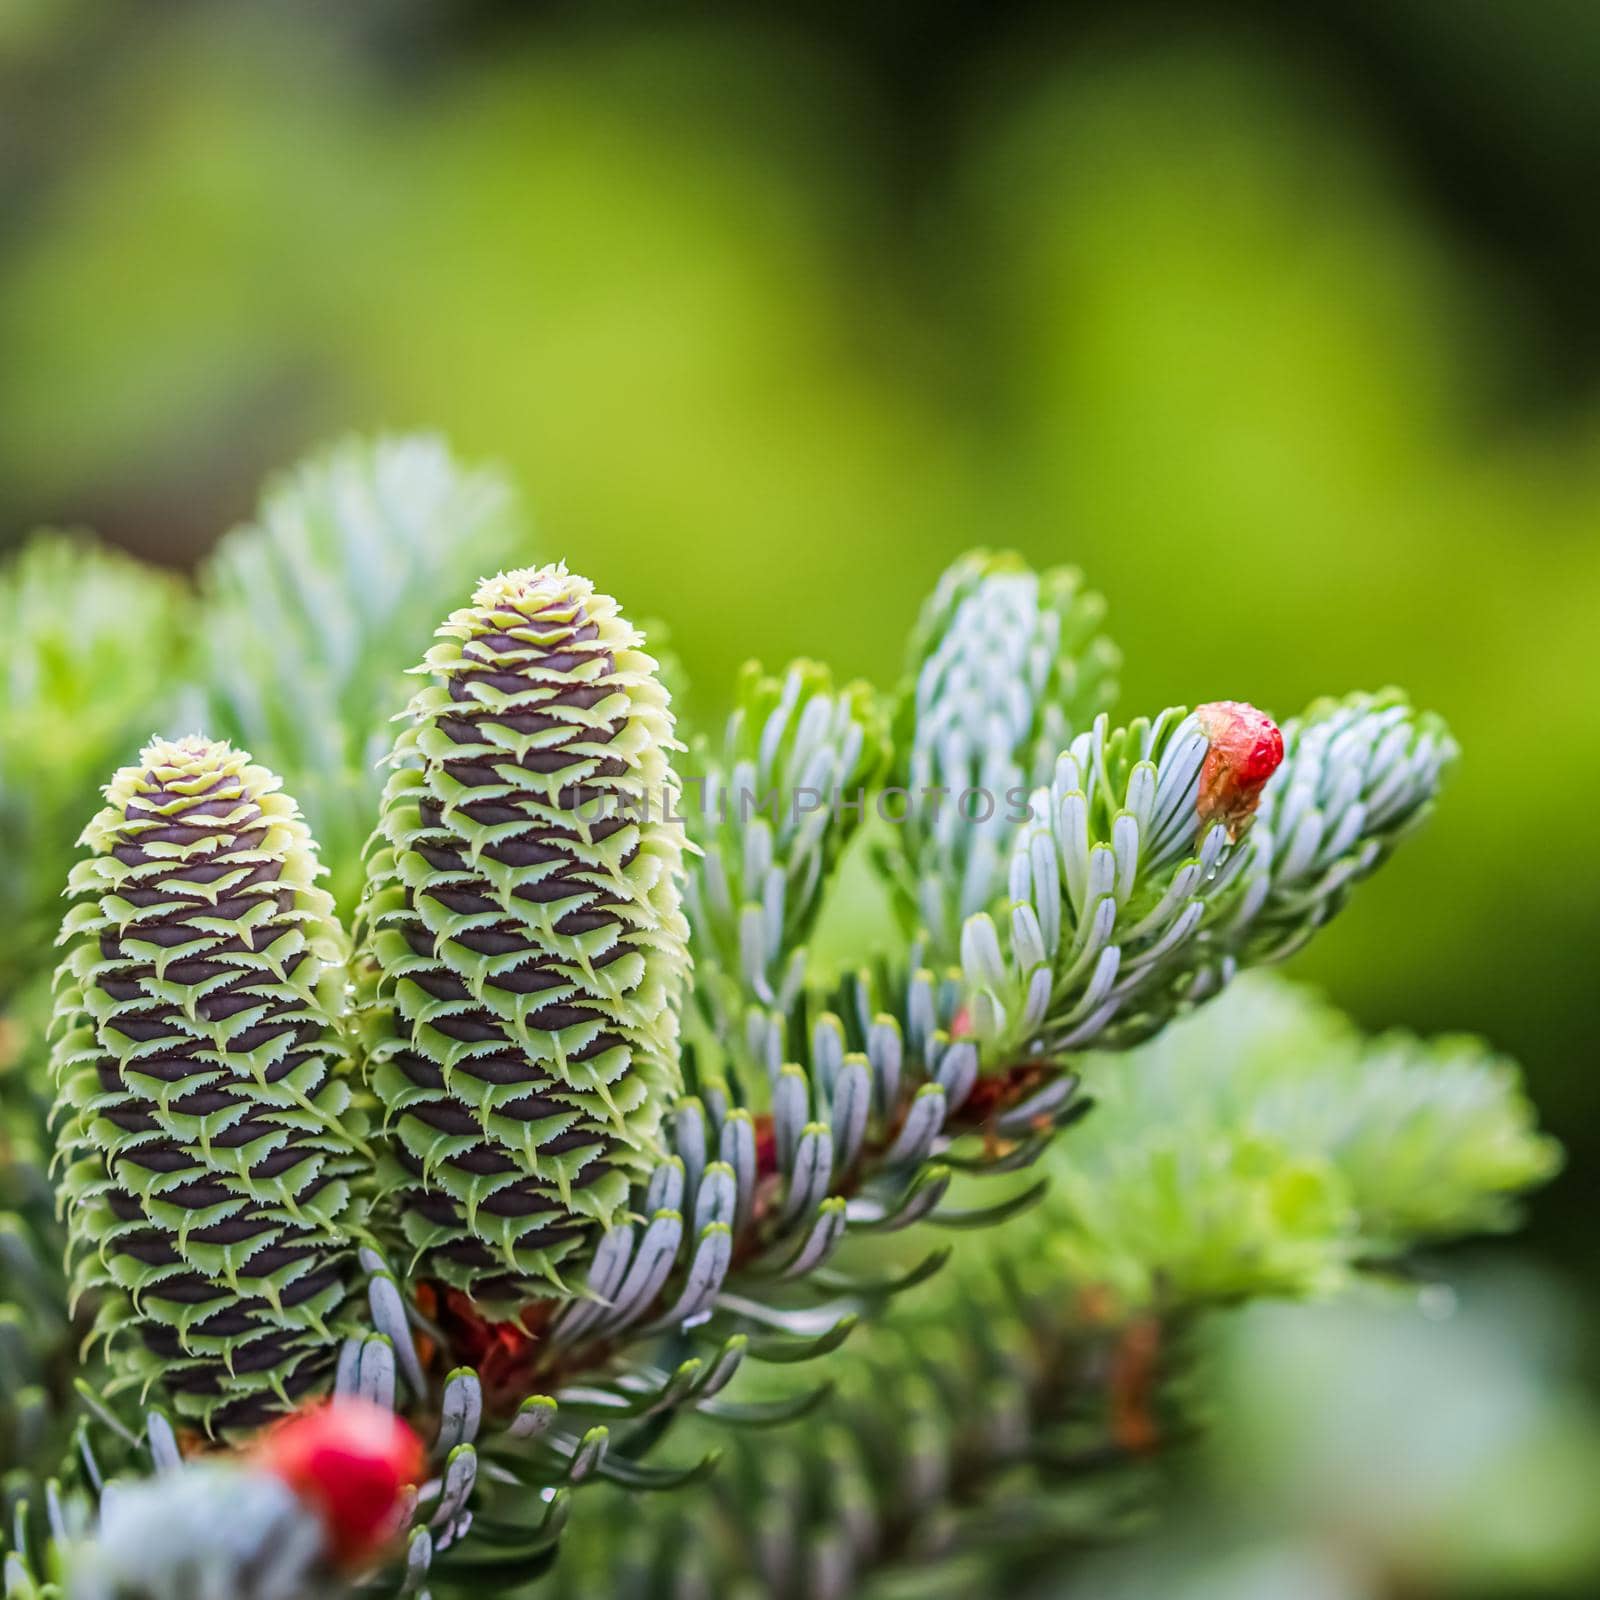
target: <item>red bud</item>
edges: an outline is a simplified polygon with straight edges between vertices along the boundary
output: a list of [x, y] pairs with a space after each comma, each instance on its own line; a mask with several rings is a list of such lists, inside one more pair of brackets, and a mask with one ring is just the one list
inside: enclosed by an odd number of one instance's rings
[[1237, 840], [1250, 825], [1263, 788], [1283, 761], [1284, 743], [1281, 731], [1265, 714], [1245, 702], [1223, 701], [1199, 706], [1195, 713], [1210, 744], [1201, 772], [1197, 811], [1202, 826], [1219, 819], [1227, 824], [1230, 839]]
[[377, 1553], [398, 1528], [403, 1488], [421, 1481], [425, 1455], [415, 1432], [389, 1410], [363, 1400], [343, 1398], [309, 1407], [266, 1433], [256, 1450], [260, 1465], [284, 1481], [322, 1521], [330, 1554], [341, 1566], [358, 1567]]

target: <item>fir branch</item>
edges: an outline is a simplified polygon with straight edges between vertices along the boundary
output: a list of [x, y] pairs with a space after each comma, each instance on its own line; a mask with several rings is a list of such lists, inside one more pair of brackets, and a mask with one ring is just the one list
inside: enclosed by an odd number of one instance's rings
[[[1111, 732], [1103, 717], [1059, 758], [1055, 790], [1033, 796], [1036, 827], [1016, 844], [1012, 881], [1037, 899], [1013, 908], [1011, 952], [1029, 957], [1015, 981], [987, 916], [968, 919], [964, 970], [942, 974], [915, 966], [850, 979], [829, 1010], [797, 983], [780, 985], [779, 1005], [745, 1004], [725, 985], [716, 1003], [717, 1034], [690, 1064], [691, 1091], [662, 1126], [662, 1158], [639, 1174], [630, 1211], [599, 1237], [580, 1298], [560, 1311], [493, 1323], [450, 1303], [425, 1307], [449, 1348], [474, 1350], [491, 1415], [525, 1395], [510, 1430], [528, 1441], [507, 1465], [492, 1430], [462, 1469], [492, 1507], [499, 1492], [477, 1474], [483, 1448], [525, 1493], [598, 1478], [642, 1487], [676, 1482], [683, 1475], [645, 1466], [641, 1453], [673, 1417], [718, 1413], [723, 1384], [747, 1355], [784, 1364], [830, 1352], [855, 1323], [921, 1274], [841, 1278], [829, 1264], [851, 1231], [899, 1229], [924, 1218], [960, 1229], [996, 1225], [1039, 1196], [1035, 1185], [994, 1205], [957, 1209], [943, 1203], [955, 1170], [1009, 1173], [1027, 1167], [1080, 1108], [1065, 1057], [1128, 1008], [1121, 1030], [1150, 1032], [1177, 1012], [1206, 909], [1229, 896], [1250, 812], [1282, 749], [1275, 729], [1250, 708], [1223, 704]], [[749, 679], [762, 720], [734, 724], [732, 749], [758, 733], [779, 753], [789, 721], [784, 689]], [[350, 1354], [351, 1383], [364, 1383], [369, 1357], [380, 1389], [394, 1388], [383, 1347]], [[658, 1367], [647, 1353], [657, 1340], [675, 1337], [677, 1354]], [[383, 1326], [402, 1348], [410, 1343], [403, 1320], [389, 1314]], [[749, 990], [772, 972], [764, 959], [745, 970]], [[541, 1536], [541, 1560], [553, 1559], [558, 1529]], [[787, 694], [798, 703], [807, 678], [791, 677]], [[719, 862], [731, 841], [708, 839]]]
[[67, 1287], [62, 1265], [64, 1242], [49, 1174], [52, 1145], [47, 1124], [50, 1103], [35, 1087], [47, 1078], [47, 1063], [42, 1059], [49, 1005], [48, 983], [31, 984], [18, 1007], [0, 1017], [0, 1483], [10, 1483], [13, 1474], [51, 1470], [65, 1449], [64, 1422], [69, 1413], [72, 1381], [86, 1365], [76, 1348], [81, 1335], [67, 1312]]
[[694, 997], [714, 1038], [734, 1035], [747, 1005], [788, 1010], [806, 981], [805, 952], [838, 857], [863, 821], [867, 790], [876, 782], [888, 752], [886, 733], [874, 690], [860, 681], [836, 689], [826, 666], [797, 660], [776, 679], [751, 662], [741, 673], [722, 742], [716, 749], [700, 740], [694, 750], [695, 773], [683, 801], [686, 824], [701, 853], [690, 862], [687, 898], [696, 967]]
[[[778, 816], [689, 808], [695, 981], [690, 990], [673, 725], [659, 671], [613, 602], [558, 566], [490, 579], [440, 630], [395, 752], [361, 912], [360, 1029], [368, 1081], [386, 1113], [374, 1242], [359, 1252], [367, 1316], [355, 1317], [347, 1181], [365, 1174], [335, 1041], [341, 950], [294, 810], [225, 746], [164, 746], [118, 779], [75, 883], [58, 1046], [79, 1284], [105, 1293], [103, 1325], [133, 1331], [126, 1375], [167, 1379], [180, 1415], [227, 1428], [323, 1382], [428, 1420], [431, 1468], [386, 1585], [410, 1595], [529, 1580], [555, 1562], [580, 1487], [681, 1488], [711, 1471], [721, 1435], [824, 1415], [789, 1511], [728, 1480], [739, 1556], [720, 1575], [760, 1569], [762, 1537], [811, 1538], [810, 1593], [841, 1594], [856, 1571], [913, 1557], [953, 1527], [946, 1490], [994, 1508], [992, 1485], [1022, 1461], [1100, 1467], [1161, 1433], [1138, 1339], [1238, 1294], [1322, 1291], [1418, 1237], [1506, 1221], [1509, 1196], [1553, 1164], [1504, 1066], [1392, 1044], [1390, 1066], [1297, 1024], [1298, 1078], [1274, 1043], [1254, 1075], [1192, 1022], [1112, 1062], [1082, 1052], [1129, 1047], [1316, 929], [1425, 811], [1452, 748], [1440, 725], [1387, 697], [1318, 704], [1282, 745], [1266, 718], [1230, 702], [1109, 727], [1111, 653], [1078, 577], [982, 554], [954, 567], [923, 614], [891, 758], [871, 692], [802, 661], [776, 679], [749, 671], [721, 747], [704, 751], [710, 796], [779, 792]], [[426, 451], [340, 456], [271, 505], [276, 533], [238, 535], [212, 581], [208, 646], [225, 703], [344, 788], [388, 684], [385, 653], [427, 560], [363, 593], [364, 547]], [[784, 791], [851, 797], [885, 773], [892, 786], [946, 791], [945, 807], [916, 807], [885, 858], [918, 938], [824, 994], [807, 981], [803, 948], [860, 811]], [[734, 1383], [739, 1372], [829, 1356], [862, 1320], [894, 1314], [949, 1253], [870, 1259], [849, 1241], [926, 1221], [1028, 1252], [1018, 1298], [975, 1269], [950, 1284], [950, 1311], [917, 1310], [833, 1410], [821, 1390]], [[1055, 1198], [1029, 1176], [991, 1200], [951, 1191], [959, 1176], [1022, 1173], [1084, 1108], [1080, 1077], [1103, 1081], [1102, 1110], [1055, 1163]], [[280, 700], [253, 697], [275, 614], [303, 611], [307, 669]], [[414, 497], [473, 527], [497, 520], [434, 456]], [[283, 1152], [315, 1152], [326, 1193], [281, 1174]], [[141, 1435], [157, 1466], [176, 1458], [170, 1425], [154, 1414]], [[219, 660], [229, 627], [254, 629], [261, 653]], [[648, 1459], [669, 1427], [696, 1447], [677, 1463]], [[940, 1387], [937, 1404], [905, 1374], [912, 1350]], [[288, 580], [300, 554], [319, 574], [304, 590]], [[987, 819], [959, 805], [971, 788], [988, 792]], [[680, 1051], [676, 1018], [687, 1004], [695, 1039]], [[1423, 1205], [1391, 1171], [1432, 1184]]]
[[[553, 1593], [647, 1597], [732, 1593], [811, 1600], [890, 1591], [961, 1594], [1001, 1592], [1006, 1574], [1109, 1533], [1143, 1492], [1136, 1465], [1191, 1431], [1184, 1346], [1197, 1316], [1251, 1295], [1308, 1296], [1349, 1286], [1363, 1264], [1432, 1239], [1503, 1224], [1508, 1195], [1550, 1174], [1554, 1147], [1533, 1132], [1514, 1069], [1501, 1062], [1464, 1097], [1458, 1071], [1471, 1043], [1367, 1040], [1304, 991], [1258, 977], [1148, 1046], [1087, 1069], [1110, 1080], [1103, 1110], [1044, 1160], [1056, 1184], [1047, 1201], [927, 1287], [896, 1302], [841, 1369], [837, 1392], [807, 1409], [774, 1450], [767, 1435], [738, 1435], [713, 1495], [629, 1502], [602, 1495], [578, 1505]], [[1410, 1219], [1396, 1215], [1388, 1183], [1370, 1184], [1370, 1174], [1434, 1175], [1443, 1161], [1450, 1173]], [[793, 1387], [772, 1381], [736, 1385], [730, 1407], [777, 1412]], [[700, 1424], [676, 1443], [691, 1456], [714, 1437]], [[1358, 1110], [1342, 1094], [1356, 1080], [1371, 1086]]]
[[1179, 709], [1113, 732], [1103, 715], [1059, 757], [1049, 789], [1036, 791], [1012, 847], [1005, 940], [987, 912], [968, 917], [961, 934], [962, 970], [972, 989], [972, 1023], [989, 1059], [999, 1062], [1060, 1054], [1089, 1047], [1113, 1019], [1131, 1012], [1151, 1032], [1172, 1014], [1150, 1006], [1171, 987], [1173, 970], [1185, 970], [1207, 903], [1225, 892], [1241, 859], [1225, 821], [1207, 821], [1201, 812], [1202, 773], [1212, 746], [1199, 716]]
[[614, 1492], [580, 1505], [548, 1593], [555, 1598], [600, 1593], [622, 1600], [684, 1600], [727, 1593], [787, 1600], [843, 1600], [898, 1575], [923, 1595], [987, 1594], [985, 1558], [998, 1550], [1017, 1560], [1107, 1538], [1145, 1496], [1142, 1464], [1158, 1440], [1181, 1426], [1169, 1373], [1180, 1366], [1178, 1333], [1149, 1318], [1118, 1320], [1089, 1295], [1076, 1302], [1059, 1280], [1010, 1256], [975, 1263], [897, 1309], [853, 1354], [836, 1391], [787, 1430], [778, 1449], [771, 1434], [739, 1434], [710, 1495], [659, 1497], [631, 1505]]
[[6, 841], [6, 870], [0, 874], [0, 1004], [7, 1003], [16, 986], [48, 966], [61, 886], [72, 862], [77, 819], [93, 804], [97, 788], [132, 740], [146, 733], [162, 714], [180, 653], [179, 588], [171, 579], [83, 537], [40, 533], [0, 569], [0, 835]]
[[61, 1559], [67, 1576], [64, 1600], [277, 1600], [334, 1600], [347, 1589], [324, 1570], [320, 1559], [321, 1529], [286, 1484], [272, 1476], [223, 1463], [207, 1463], [169, 1472], [107, 1495], [92, 1542], [66, 1546]]
[[[1023, 1457], [1099, 1470], [1166, 1436], [1161, 1393], [1148, 1373], [1134, 1395], [1110, 1375], [1117, 1360], [1136, 1362], [1140, 1339], [1171, 1340], [1198, 1310], [1255, 1295], [1322, 1295], [1349, 1284], [1364, 1265], [1429, 1239], [1505, 1222], [1508, 1197], [1552, 1171], [1554, 1148], [1533, 1131], [1513, 1071], [1502, 1064], [1465, 1096], [1457, 1079], [1461, 1050], [1412, 1049], [1397, 1071], [1394, 1040], [1366, 1044], [1340, 1019], [1293, 990], [1261, 977], [1139, 1051], [1084, 1065], [1106, 1087], [1101, 1111], [1045, 1161], [1054, 1185], [1044, 1201], [948, 1282], [895, 1302], [926, 1274], [814, 1271], [811, 1286], [834, 1296], [830, 1305], [752, 1275], [704, 1306], [711, 1316], [649, 1323], [620, 1289], [645, 1255], [649, 1229], [607, 1254], [594, 1289], [621, 1314], [586, 1313], [606, 1346], [566, 1383], [539, 1401], [514, 1467], [521, 1493], [593, 1476], [632, 1488], [674, 1484], [717, 1447], [717, 1434], [809, 1415], [819, 1395], [747, 1385], [725, 1388], [734, 1352], [783, 1360], [828, 1347], [846, 1308], [883, 1314], [925, 1363], [947, 1341], [951, 1421], [933, 1438], [947, 1465], [976, 1440], [1015, 1438], [1016, 1413], [987, 1392], [987, 1342], [1012, 1314], [1006, 1294], [982, 1276], [999, 1265], [1030, 1283], [1032, 1337], [1051, 1340], [1088, 1387], [1063, 1391], [1060, 1414], [1035, 1402]], [[863, 1549], [835, 1536], [868, 1520], [884, 1560], [942, 1543], [945, 1509], [939, 1493], [912, 1519], [898, 1496], [917, 1481], [918, 1457], [888, 1466], [884, 1441], [923, 1440], [912, 1416], [890, 1414], [901, 1350], [858, 1390], [861, 1353], [842, 1367], [848, 1398], [820, 1413], [854, 1435], [859, 1464], [847, 1473], [809, 1421], [787, 1457], [818, 1453], [764, 1498], [737, 1464], [725, 1473], [732, 1526], [715, 1538], [696, 1533], [671, 1504], [649, 1514], [667, 1552], [743, 1550], [744, 1570], [761, 1571], [781, 1522], [786, 1549], [821, 1551], [820, 1588], [770, 1591], [832, 1594], [829, 1562], [851, 1569]], [[1390, 1192], [1368, 1173], [1450, 1173], [1409, 1226], [1396, 1216]], [[690, 1466], [643, 1468], [632, 1458], [668, 1414], [697, 1419], [678, 1443]], [[862, 1504], [827, 1502], [833, 1522], [813, 1523], [815, 1487], [792, 1496], [797, 1479], [888, 1486]], [[667, 1366], [643, 1366], [624, 1346], [651, 1327], [685, 1332]], [[964, 1493], [991, 1494], [991, 1481], [1019, 1457], [981, 1451], [963, 1470]], [[1343, 1088], [1358, 1079], [1372, 1085], [1353, 1120]], [[1004, 1374], [1020, 1370], [1014, 1353], [995, 1363]], [[1053, 1416], [1078, 1430], [1052, 1439]], [[553, 1537], [543, 1538], [540, 1565], [554, 1559]], [[448, 1587], [454, 1569], [447, 1554], [437, 1576]], [[1085, 1406], [1100, 1432], [1083, 1436]], [[681, 1162], [661, 1170], [681, 1184]], [[682, 1208], [683, 1189], [660, 1196]], [[758, 1350], [777, 1331], [788, 1341]]]
[[1281, 961], [1300, 949], [1348, 900], [1356, 884], [1373, 871], [1426, 819], [1458, 750], [1441, 717], [1413, 709], [1399, 690], [1392, 690], [1321, 699], [1284, 726], [1285, 759], [1278, 773], [1265, 787], [1248, 844], [1250, 859], [1231, 900], [1203, 930], [1201, 944], [1206, 958], [1193, 984], [1196, 997], [1216, 990], [1241, 966]]
[[[505, 1435], [480, 1438], [481, 1402], [471, 1375], [454, 1374], [441, 1397], [435, 1472], [394, 1586], [464, 1597], [489, 1580], [523, 1584], [551, 1564], [568, 1515], [566, 1553], [549, 1592], [648, 1597], [727, 1593], [826, 1600], [867, 1592], [996, 1593], [1022, 1568], [1107, 1536], [1146, 1498], [1141, 1464], [1191, 1431], [1186, 1337], [1198, 1314], [1254, 1292], [1306, 1296], [1349, 1282], [1362, 1263], [1429, 1237], [1476, 1228], [1512, 1185], [1548, 1172], [1551, 1147], [1532, 1133], [1513, 1071], [1502, 1065], [1482, 1093], [1464, 1101], [1454, 1080], [1464, 1042], [1411, 1048], [1396, 1072], [1394, 1039], [1364, 1041], [1339, 1016], [1292, 987], [1258, 976], [1143, 1049], [1118, 1056], [1105, 1111], [1047, 1159], [1059, 1186], [1052, 1199], [945, 1275], [899, 1300], [855, 1348], [833, 1394], [772, 1376], [728, 1385], [726, 1363], [700, 1364], [678, 1388], [718, 1390], [677, 1444], [680, 1458], [726, 1442], [734, 1452], [707, 1495], [638, 1497], [694, 1469], [621, 1467], [607, 1448], [612, 1433], [649, 1432], [656, 1414], [649, 1373], [636, 1369], [632, 1383], [524, 1408]], [[1410, 1171], [1464, 1145], [1493, 1156], [1464, 1164], [1412, 1231], [1361, 1178], [1370, 1164]], [[611, 1417], [560, 1452], [566, 1484], [608, 1478], [617, 1492], [535, 1499], [527, 1456], [560, 1429], [562, 1409], [601, 1408]], [[1357, 1078], [1376, 1085], [1357, 1119], [1334, 1088]], [[476, 1529], [463, 1545], [465, 1490], [477, 1475]], [[1326, 1198], [1344, 1185], [1342, 1201], [1305, 1204], [1309, 1172]], [[1250, 1204], [1240, 1180], [1278, 1203]]]
[[1105, 1283], [1134, 1305], [1217, 1303], [1259, 1294], [1304, 1295], [1345, 1287], [1360, 1268], [1438, 1238], [1505, 1228], [1514, 1219], [1514, 1196], [1548, 1179], [1560, 1163], [1558, 1146], [1537, 1131], [1516, 1068], [1471, 1039], [1420, 1041], [1395, 1033], [1368, 1040], [1337, 1012], [1267, 974], [1256, 974], [1135, 1052], [1085, 1060], [1082, 1070], [1098, 1087], [1098, 1107], [1061, 1164], [1047, 1205], [1055, 1258], [1073, 1279]]
[[[934, 1251], [909, 1273], [840, 1274], [827, 1269], [848, 1231], [894, 1233], [923, 1219], [961, 1229], [997, 1224], [1039, 1198], [1038, 1184], [1013, 1193], [996, 1206], [956, 1211], [941, 1206], [957, 1163], [972, 1171], [1014, 1172], [1038, 1158], [1052, 1129], [1075, 1114], [1070, 1077], [1047, 1084], [1024, 1103], [973, 1094], [978, 1082], [976, 1047], [946, 1031], [960, 989], [921, 973], [895, 1002], [863, 974], [842, 986], [838, 1012], [818, 1015], [808, 1050], [769, 1079], [735, 1063], [728, 1077], [699, 1077], [662, 1129], [663, 1155], [634, 1191], [631, 1218], [615, 1222], [594, 1248], [582, 1295], [550, 1317], [547, 1305], [495, 1322], [460, 1298], [422, 1289], [423, 1315], [408, 1313], [388, 1265], [371, 1257], [373, 1333], [347, 1341], [340, 1365], [342, 1389], [394, 1403], [406, 1389], [423, 1412], [471, 1420], [443, 1436], [438, 1452], [449, 1466], [439, 1502], [413, 1530], [408, 1568], [443, 1584], [492, 1567], [525, 1580], [556, 1560], [570, 1490], [594, 1481], [647, 1490], [683, 1487], [715, 1464], [711, 1451], [683, 1468], [659, 1469], [642, 1458], [673, 1420], [699, 1414], [727, 1427], [761, 1426], [789, 1415], [727, 1406], [720, 1397], [746, 1360], [787, 1366], [830, 1355], [859, 1322], [939, 1268], [948, 1252]], [[414, 1330], [474, 1364], [435, 1385], [418, 1359]], [[799, 1020], [753, 1012], [767, 1021], [772, 1041], [754, 1046], [754, 1059], [769, 1058]], [[957, 1156], [952, 1143], [980, 1128], [987, 1137]], [[461, 1543], [470, 1496], [474, 1538]], [[528, 1511], [545, 1501], [530, 1529]]]
[[1106, 605], [1075, 569], [1062, 567], [1035, 574], [1017, 555], [979, 550], [962, 557], [944, 573], [918, 619], [908, 654], [908, 679], [895, 720], [896, 759], [890, 783], [901, 791], [905, 816], [885, 857], [909, 923], [918, 929], [934, 964], [954, 961], [964, 918], [989, 908], [1003, 890], [1014, 807], [1048, 779], [1057, 756], [1115, 698], [1119, 655], [1101, 631]]
[[1009, 908], [997, 919], [980, 913], [963, 928], [963, 970], [975, 993], [973, 1020], [988, 1059], [1001, 1060], [1090, 1048], [1123, 1048], [1151, 1037], [1189, 1006], [1215, 994], [1246, 966], [1282, 960], [1298, 949], [1345, 904], [1352, 892], [1427, 815], [1456, 748], [1438, 717], [1416, 712], [1394, 691], [1318, 702], [1284, 730], [1284, 762], [1261, 790], [1255, 821], [1235, 840], [1227, 820], [1205, 823], [1204, 767], [1215, 746], [1196, 715], [1182, 720], [1176, 711], [1112, 734], [1103, 718], [1061, 757], [1050, 790], [1037, 793], [1012, 849]]

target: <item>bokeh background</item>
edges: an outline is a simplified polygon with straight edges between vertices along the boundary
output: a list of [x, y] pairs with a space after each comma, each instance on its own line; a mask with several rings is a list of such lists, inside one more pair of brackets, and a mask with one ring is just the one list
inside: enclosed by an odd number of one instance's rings
[[466, 455], [507, 462], [537, 509], [539, 559], [564, 556], [671, 630], [706, 714], [743, 658], [815, 653], [888, 684], [917, 602], [953, 553], [978, 541], [1081, 564], [1110, 598], [1130, 707], [1239, 696], [1289, 714], [1317, 693], [1398, 682], [1451, 719], [1467, 755], [1434, 824], [1298, 965], [1368, 1023], [1480, 1031], [1520, 1058], [1571, 1160], [1513, 1249], [1462, 1259], [1450, 1304], [1252, 1315], [1223, 1340], [1214, 1441], [1189, 1464], [1169, 1523], [1095, 1574], [1086, 1595], [1338, 1599], [1595, 1593], [1600, 1581], [1592, 1480], [1600, 1300], [1587, 1174], [1600, 1156], [1596, 643], [1600, 625], [1600, 10], [1585, 0], [986, 4], [535, 5], [362, 0], [112, 6], [88, 0], [0, 0], [0, 546], [37, 524], [84, 525], [150, 558], [183, 568], [250, 511], [265, 472], [350, 429], [437, 427]]

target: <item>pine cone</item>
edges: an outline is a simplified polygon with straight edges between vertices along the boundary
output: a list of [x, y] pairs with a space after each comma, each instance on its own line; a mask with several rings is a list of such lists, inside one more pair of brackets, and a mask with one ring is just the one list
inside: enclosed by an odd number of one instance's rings
[[66, 1172], [62, 1190], [76, 1294], [103, 1295], [95, 1326], [131, 1382], [163, 1381], [179, 1413], [212, 1431], [248, 1428], [326, 1384], [336, 1356], [335, 1325], [350, 1293], [354, 1264], [352, 1181], [364, 1166], [337, 1022], [342, 997], [344, 941], [322, 889], [309, 832], [275, 777], [224, 743], [156, 740], [107, 787], [107, 803], [82, 836], [94, 855], [73, 868], [68, 891], [79, 898], [62, 927], [53, 1057]]
[[625, 1207], [631, 1177], [649, 1170], [661, 1113], [680, 1090], [676, 1009], [688, 964], [686, 923], [680, 908], [682, 826], [667, 815], [675, 785], [667, 755], [676, 746], [667, 695], [637, 633], [589, 582], [556, 565], [492, 578], [442, 626], [424, 664], [438, 679], [414, 699], [385, 800], [363, 911], [363, 1012], [372, 1081], [391, 1128], [385, 1185], [395, 1190], [407, 1240], [422, 1257], [421, 1273], [487, 1302], [526, 1303], [532, 1278], [563, 1294], [558, 1264]]

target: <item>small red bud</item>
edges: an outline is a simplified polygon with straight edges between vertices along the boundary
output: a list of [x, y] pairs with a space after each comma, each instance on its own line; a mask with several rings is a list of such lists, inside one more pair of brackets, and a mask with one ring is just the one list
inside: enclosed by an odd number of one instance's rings
[[1202, 826], [1219, 819], [1227, 825], [1230, 839], [1238, 840], [1252, 821], [1263, 788], [1283, 761], [1284, 743], [1280, 729], [1265, 714], [1245, 702], [1223, 701], [1199, 706], [1195, 713], [1210, 744], [1201, 771], [1197, 811]]
[[361, 1567], [398, 1531], [403, 1488], [421, 1481], [425, 1455], [416, 1433], [389, 1410], [363, 1400], [342, 1398], [308, 1407], [265, 1434], [257, 1447], [257, 1460], [266, 1470], [281, 1478], [323, 1523], [328, 1552], [340, 1566]]
[[777, 1171], [777, 1153], [776, 1132], [771, 1115], [763, 1113], [755, 1118], [756, 1168], [758, 1176], [767, 1176]]

